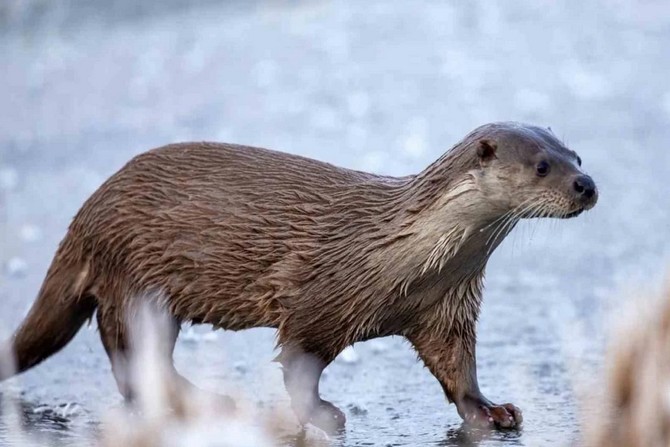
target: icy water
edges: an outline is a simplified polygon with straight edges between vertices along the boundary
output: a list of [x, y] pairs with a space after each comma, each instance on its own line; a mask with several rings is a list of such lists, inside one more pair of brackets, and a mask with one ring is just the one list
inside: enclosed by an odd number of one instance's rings
[[[602, 196], [596, 209], [574, 220], [520, 225], [493, 256], [488, 268], [477, 355], [481, 390], [493, 401], [513, 402], [525, 411], [521, 432], [474, 432], [463, 429], [454, 407], [446, 404], [440, 387], [402, 339], [381, 339], [357, 345], [327, 369], [321, 393], [348, 412], [347, 434], [324, 444], [351, 446], [376, 445], [570, 445], [578, 440], [580, 425], [598, 409], [591, 396], [602, 386], [603, 347], [612, 317], [621, 317], [622, 301], [645, 303], [645, 290], [657, 287], [670, 262], [670, 86], [669, 82], [670, 6], [664, 1], [602, 1], [348, 2], [236, 2], [134, 1], [57, 3], [9, 1], [0, 6], [0, 257], [0, 325], [5, 334], [15, 328], [33, 300], [58, 243], [75, 211], [95, 188], [134, 154], [165, 143], [188, 140], [216, 140], [268, 147], [305, 155], [348, 167], [397, 176], [420, 171], [477, 125], [496, 120], [517, 120], [550, 126], [584, 159], [584, 167], [597, 181]], [[94, 325], [82, 331], [65, 350], [20, 378], [22, 412], [28, 428], [67, 447], [98, 428], [106, 413], [121, 403]], [[234, 394], [263, 409], [289, 409], [278, 366], [270, 363], [274, 341], [272, 330], [227, 333], [198, 328], [182, 334], [175, 354], [179, 370], [205, 388]], [[300, 446], [302, 439], [296, 427], [288, 426], [283, 443]], [[12, 443], [6, 427], [0, 424], [0, 445]], [[309, 431], [308, 439], [320, 439], [320, 433]]]

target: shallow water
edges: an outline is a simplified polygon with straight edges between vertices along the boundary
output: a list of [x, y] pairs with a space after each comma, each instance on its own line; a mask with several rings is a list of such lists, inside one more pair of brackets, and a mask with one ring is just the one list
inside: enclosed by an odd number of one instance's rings
[[[74, 213], [89, 194], [134, 154], [172, 141], [217, 140], [276, 148], [359, 169], [400, 176], [421, 170], [473, 128], [488, 121], [516, 120], [548, 125], [583, 157], [584, 167], [597, 181], [601, 195], [597, 208], [575, 220], [521, 224], [494, 255], [488, 267], [485, 300], [479, 327], [478, 359], [480, 388], [493, 401], [512, 401], [524, 410], [524, 428], [519, 432], [475, 432], [462, 428], [454, 407], [446, 404], [439, 386], [402, 339], [383, 339], [354, 346], [356, 355], [342, 357], [327, 369], [321, 393], [348, 412], [348, 428], [342, 439], [323, 442], [338, 445], [568, 445], [578, 439], [581, 419], [594, 411], [591, 396], [601, 385], [602, 352], [611, 318], [619, 317], [622, 301], [645, 301], [643, 290], [657, 286], [670, 258], [670, 186], [670, 88], [667, 84], [670, 6], [660, 1], [535, 2], [366, 2], [366, 6], [341, 2], [195, 2], [144, 2], [141, 11], [131, 1], [95, 2], [97, 9], [75, 0], [69, 10], [35, 0], [0, 9], [0, 213], [0, 326], [7, 332], [15, 328], [33, 300], [56, 247]], [[63, 352], [19, 378], [25, 426], [69, 446], [97, 428], [104, 414], [121, 403], [94, 326], [83, 330]], [[277, 365], [272, 364], [274, 335], [268, 330], [207, 335], [208, 327], [181, 336], [175, 357], [179, 370], [205, 388], [234, 394], [261, 408], [289, 408]], [[300, 446], [303, 435], [288, 425], [284, 443]], [[0, 424], [0, 444], [10, 443], [13, 436]], [[320, 439], [320, 433], [308, 431], [307, 439]]]

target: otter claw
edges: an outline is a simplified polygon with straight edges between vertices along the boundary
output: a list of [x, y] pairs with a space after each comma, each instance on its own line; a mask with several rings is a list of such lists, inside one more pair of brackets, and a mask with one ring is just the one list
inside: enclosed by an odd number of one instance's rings
[[506, 429], [515, 428], [519, 426], [523, 420], [521, 412], [517, 407], [511, 404], [495, 405], [488, 402], [484, 403], [480, 402], [474, 407], [464, 413], [464, 418], [467, 423], [476, 426], [491, 428], [501, 428]]

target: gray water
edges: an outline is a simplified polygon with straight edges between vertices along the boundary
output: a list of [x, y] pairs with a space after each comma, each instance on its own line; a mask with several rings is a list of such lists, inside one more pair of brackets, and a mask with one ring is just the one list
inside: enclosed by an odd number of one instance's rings
[[[526, 223], [517, 228], [493, 256], [488, 268], [484, 306], [479, 325], [478, 359], [480, 387], [491, 400], [514, 403], [524, 410], [525, 422], [521, 432], [474, 432], [463, 428], [454, 407], [446, 404], [440, 387], [402, 339], [380, 339], [361, 344], [327, 369], [321, 392], [348, 413], [347, 433], [333, 445], [568, 445], [578, 441], [581, 423], [592, 418], [593, 396], [602, 386], [603, 350], [612, 319], [620, 316], [623, 302], [643, 306], [670, 264], [670, 82], [670, 4], [663, 1], [546, 1], [286, 2], [87, 1], [53, 2], [8, 0], [0, 8], [0, 150], [0, 326], [6, 335], [17, 326], [34, 298], [57, 245], [74, 213], [99, 184], [136, 153], [167, 143], [188, 140], [216, 140], [268, 147], [313, 157], [347, 167], [394, 175], [417, 173], [477, 125], [496, 120], [517, 120], [549, 126], [584, 159], [584, 169], [597, 180], [601, 197], [596, 209], [574, 220]], [[98, 427], [108, 411], [121, 403], [94, 325], [82, 331], [65, 350], [19, 378], [25, 426], [64, 445], [71, 445]], [[235, 394], [263, 408], [289, 409], [278, 366], [272, 364], [274, 336], [271, 330], [211, 333], [205, 326], [182, 335], [176, 351], [177, 368], [204, 388]], [[301, 444], [298, 426], [286, 428], [285, 444]], [[0, 424], [0, 445], [12, 441], [6, 427]]]

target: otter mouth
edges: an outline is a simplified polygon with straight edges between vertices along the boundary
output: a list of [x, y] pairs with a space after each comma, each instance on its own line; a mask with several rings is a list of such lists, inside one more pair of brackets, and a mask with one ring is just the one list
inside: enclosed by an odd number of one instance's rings
[[576, 217], [583, 213], [585, 209], [583, 208], [581, 208], [569, 213], [562, 216], [561, 217], [561, 218], [568, 219]]
[[582, 207], [575, 210], [571, 212], [567, 213], [556, 212], [551, 214], [539, 215], [533, 214], [533, 213], [521, 215], [520, 217], [525, 218], [538, 218], [545, 217], [563, 219], [568, 219], [576, 217], [583, 213], [587, 209]]

